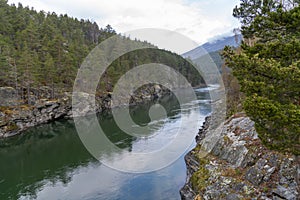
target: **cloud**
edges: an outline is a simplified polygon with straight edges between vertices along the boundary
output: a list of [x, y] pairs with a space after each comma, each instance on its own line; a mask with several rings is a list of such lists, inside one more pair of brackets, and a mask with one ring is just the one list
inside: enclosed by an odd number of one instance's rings
[[128, 0], [124, 1], [120, 0], [65, 0], [9, 0], [9, 3], [16, 3], [19, 1], [24, 5], [33, 6], [36, 10], [54, 11], [59, 14], [67, 13], [70, 16], [88, 19], [95, 21], [102, 27], [109, 24], [119, 32], [123, 33], [134, 29], [147, 28], [162, 28], [178, 32], [189, 37], [198, 43], [204, 43], [210, 38], [231, 31], [233, 28], [238, 26], [238, 22], [231, 15], [233, 7], [238, 4], [238, 0], [233, 1], [223, 0], [208, 1], [206, 0]]

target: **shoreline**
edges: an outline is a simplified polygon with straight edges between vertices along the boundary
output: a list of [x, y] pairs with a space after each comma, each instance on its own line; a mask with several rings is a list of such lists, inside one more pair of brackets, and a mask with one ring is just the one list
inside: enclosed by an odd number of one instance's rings
[[211, 133], [210, 127], [211, 123], [211, 118], [207, 117], [196, 137], [197, 146], [185, 155], [185, 161], [187, 169], [187, 176], [185, 185], [181, 188], [180, 193], [181, 199], [186, 200], [195, 200], [204, 199], [208, 200], [221, 199], [263, 199], [267, 200], [276, 199], [297, 200], [300, 195], [298, 188], [300, 187], [298, 177], [300, 177], [300, 168], [294, 155], [285, 153], [285, 154], [265, 148], [260, 140], [254, 127], [254, 122], [249, 119], [244, 113], [238, 113], [228, 119], [220, 125], [222, 129], [220, 136], [211, 151], [203, 156], [203, 150], [214, 142], [206, 139]]
[[[75, 105], [72, 101], [72, 92], [65, 92], [60, 98], [55, 100], [47, 99], [38, 99], [34, 105], [20, 105], [18, 106], [14, 105], [13, 99], [11, 96], [7, 97], [8, 103], [15, 106], [0, 106], [0, 140], [6, 138], [13, 137], [20, 134], [29, 128], [42, 124], [46, 124], [61, 119], [72, 119], [75, 117], [87, 116], [91, 114], [100, 114], [114, 108], [124, 107], [124, 105], [128, 106], [132, 106], [144, 104], [148, 102], [162, 98], [171, 94], [169, 89], [158, 85], [153, 85], [153, 86], [140, 89], [138, 92], [131, 96], [131, 101], [128, 105], [121, 100], [118, 105], [112, 105], [112, 98], [110, 93], [97, 97], [91, 94], [85, 93], [81, 93], [76, 96], [78, 105], [83, 101], [89, 101], [83, 109], [81, 106], [76, 106], [77, 110], [72, 110], [72, 105]], [[195, 89], [204, 88], [208, 87], [205, 85], [200, 85], [193, 88]], [[13, 94], [12, 88], [8, 88], [9, 92]], [[95, 99], [95, 105], [92, 104]]]
[[[85, 107], [77, 106], [81, 109], [73, 110], [71, 106], [75, 104], [72, 101], [72, 93], [65, 92], [63, 96], [57, 100], [43, 99], [36, 102], [35, 105], [31, 106], [26, 105], [1, 107], [0, 114], [0, 140], [3, 139], [13, 137], [21, 134], [28, 129], [42, 124], [46, 124], [61, 119], [72, 119], [75, 117], [87, 116], [94, 113], [99, 114], [106, 112], [113, 108], [123, 107], [122, 102], [118, 105], [112, 105], [111, 95], [107, 94], [98, 98], [93, 95], [83, 93], [79, 95], [77, 100], [79, 105], [83, 101], [87, 102]], [[157, 85], [158, 86], [147, 88], [132, 96], [132, 102], [130, 102], [129, 106], [140, 105], [170, 95], [169, 91]], [[92, 101], [96, 98], [95, 106], [93, 106]]]

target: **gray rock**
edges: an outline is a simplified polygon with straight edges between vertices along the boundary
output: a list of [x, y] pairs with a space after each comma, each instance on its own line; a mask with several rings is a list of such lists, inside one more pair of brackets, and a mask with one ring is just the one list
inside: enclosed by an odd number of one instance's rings
[[19, 99], [18, 95], [17, 90], [13, 89], [15, 88], [9, 87], [0, 87], [0, 106], [14, 106], [18, 104], [18, 99]]
[[[196, 156], [200, 146], [208, 152], [208, 158], [214, 160], [204, 166], [209, 171], [210, 177], [206, 182], [205, 190], [200, 193], [200, 197], [204, 199], [250, 199], [263, 199], [267, 200], [274, 199], [278, 199], [294, 200], [299, 199], [299, 186], [297, 180], [297, 175], [300, 171], [299, 167], [294, 159], [292, 155], [285, 155], [266, 149], [262, 144], [258, 137], [254, 127], [254, 123], [247, 117], [239, 117], [230, 119], [217, 128], [218, 133], [212, 131], [208, 125], [209, 121], [206, 122], [195, 139], [199, 145], [196, 150], [192, 150]], [[191, 159], [186, 159], [188, 175], [189, 176], [198, 169], [195, 162], [191, 162]], [[188, 178], [185, 187], [191, 185]]]
[[196, 194], [188, 185], [185, 185], [180, 191], [181, 199], [184, 200], [193, 200], [195, 198]]
[[229, 194], [226, 196], [226, 200], [240, 200], [241, 198], [236, 194]]
[[246, 179], [247, 180], [253, 184], [257, 186], [261, 184], [262, 181], [264, 176], [263, 175], [261, 172], [261, 170], [260, 170], [255, 167], [251, 167], [246, 173], [245, 177]]
[[[97, 97], [95, 103], [95, 95], [81, 92], [75, 94], [67, 92], [56, 101], [47, 100], [50, 98], [52, 92], [50, 88], [46, 87], [38, 89], [31, 88], [32, 103], [34, 104], [34, 109], [18, 109], [9, 116], [4, 116], [4, 113], [0, 113], [0, 137], [8, 137], [13, 136], [25, 130], [30, 127], [49, 122], [63, 117], [66, 118], [79, 117], [89, 115], [93, 113], [101, 112], [111, 108], [113, 106], [120, 106], [111, 104], [111, 94], [109, 93], [101, 97]], [[0, 105], [5, 106], [14, 105], [16, 98], [17, 91], [9, 87], [0, 87]], [[156, 94], [160, 97], [168, 94], [168, 91], [158, 85], [150, 89], [149, 87], [144, 90], [145, 94], [144, 95], [150, 98]], [[139, 90], [133, 97], [132, 104], [137, 103], [135, 104], [146, 103], [141, 99], [137, 97], [143, 93]], [[8, 128], [7, 124], [11, 122], [14, 123], [18, 126]], [[40, 94], [43, 97], [37, 101], [35, 95]], [[72, 101], [72, 96], [76, 96], [76, 98]], [[76, 105], [75, 106], [72, 111], [72, 105]]]
[[268, 182], [272, 174], [275, 172], [276, 168], [274, 167], [270, 168], [269, 168], [266, 173], [263, 179], [263, 181]]
[[288, 188], [284, 187], [280, 185], [272, 192], [276, 195], [276, 196], [283, 199], [292, 200], [297, 200], [297, 195], [296, 197], [295, 191], [292, 191]]

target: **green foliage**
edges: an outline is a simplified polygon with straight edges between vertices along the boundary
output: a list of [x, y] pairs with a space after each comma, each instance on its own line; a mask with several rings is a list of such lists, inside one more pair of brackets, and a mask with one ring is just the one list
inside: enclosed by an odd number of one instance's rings
[[[254, 33], [258, 31], [262, 31], [267, 29], [256, 29], [259, 27], [253, 27], [253, 22], [259, 20], [259, 19], [263, 19], [273, 13], [277, 13], [278, 11], [289, 10], [293, 8], [298, 6], [300, 1], [298, 0], [241, 0], [240, 6], [236, 6], [233, 11], [233, 16], [239, 19], [242, 25], [242, 29], [241, 31], [245, 39], [246, 38], [252, 38]], [[279, 17], [280, 21], [284, 22], [284, 20], [281, 20], [282, 15], [277, 17]], [[260, 23], [260, 25], [264, 25], [264, 23]], [[277, 29], [271, 29], [275, 31]]]
[[[69, 17], [66, 15], [58, 15], [54, 13], [37, 12], [29, 7], [23, 7], [22, 4], [14, 5], [8, 5], [6, 0], [0, 0], [0, 85], [14, 87], [19, 93], [24, 102], [30, 104], [34, 103], [31, 99], [32, 95], [38, 98], [42, 92], [47, 91], [47, 96], [51, 90], [51, 98], [58, 98], [63, 92], [72, 91], [74, 82], [78, 69], [86, 56], [94, 48], [101, 42], [110, 37], [116, 35], [115, 31], [109, 24], [104, 28], [99, 28], [97, 24], [88, 20], [80, 20]], [[113, 86], [121, 75], [122, 75], [135, 66], [148, 63], [163, 63], [172, 67], [184, 75], [194, 86], [202, 84], [204, 82], [193, 68], [192, 65], [178, 55], [171, 52], [160, 50], [146, 42], [135, 40], [134, 43], [146, 45], [152, 48], [156, 48], [156, 50], [144, 50], [132, 52], [121, 57], [112, 64], [107, 71], [99, 87], [102, 91], [98, 93], [112, 91]], [[117, 55], [118, 51], [128, 49], [128, 46], [117, 43], [117, 42], [130, 39], [119, 35], [120, 40], [110, 43], [111, 52], [107, 55]]]
[[[21, 98], [25, 100], [29, 103], [29, 96], [33, 88], [37, 91], [39, 87], [44, 86], [52, 88], [52, 98], [60, 93], [59, 91], [67, 91], [72, 89], [74, 79], [83, 60], [87, 55], [99, 42], [110, 36], [115, 34], [114, 30], [109, 26], [104, 29], [99, 29], [96, 23], [93, 23], [87, 20], [80, 20], [68, 17], [67, 15], [57, 15], [54, 13], [37, 12], [29, 7], [24, 7], [20, 4], [16, 5], [8, 5], [6, 0], [1, 0], [0, 4], [0, 82], [1, 86], [10, 86], [15, 88], [21, 90]], [[57, 91], [55, 95], [53, 91]]]
[[299, 30], [300, 7], [298, 6], [292, 9], [286, 10], [280, 8], [267, 12], [262, 16], [255, 17], [248, 27], [251, 27], [253, 35], [258, 39], [252, 47], [243, 43], [241, 52], [238, 53], [227, 47], [223, 55], [226, 59], [227, 65], [233, 69], [233, 73], [237, 78], [246, 97], [244, 104], [244, 108], [248, 115], [255, 121], [255, 125], [260, 137], [266, 146], [270, 148], [290, 152], [300, 155], [300, 58], [300, 37]]
[[207, 160], [202, 158], [202, 159], [199, 160], [199, 167], [198, 171], [197, 171], [192, 175], [191, 180], [192, 187], [195, 191], [199, 192], [203, 192], [203, 191], [207, 186], [207, 182], [209, 179], [210, 175], [209, 171], [206, 167], [206, 165], [208, 162]]
[[[158, 63], [166, 65], [172, 68], [178, 72], [185, 77], [192, 86], [197, 86], [204, 85], [204, 81], [200, 74], [190, 62], [184, 59], [179, 55], [175, 53], [168, 51], [159, 49], [150, 44], [146, 42], [134, 41], [129, 41], [130, 39], [125, 37], [121, 37], [118, 39], [112, 40], [109, 45], [107, 49], [111, 49], [111, 51], [106, 53], [109, 55], [118, 55], [118, 51], [124, 51], [124, 49], [130, 49], [130, 45], [143, 45], [144, 47], [149, 46], [149, 48], [140, 49], [138, 50], [132, 51], [121, 56], [112, 63], [108, 68], [102, 78], [99, 86], [99, 90], [107, 92], [112, 92], [113, 87], [121, 77], [123, 75], [128, 71], [137, 66], [144, 65], [142, 64]], [[138, 80], [141, 77], [135, 76], [133, 82]], [[170, 77], [174, 79], [174, 77]], [[148, 75], [151, 76], [151, 74]]]

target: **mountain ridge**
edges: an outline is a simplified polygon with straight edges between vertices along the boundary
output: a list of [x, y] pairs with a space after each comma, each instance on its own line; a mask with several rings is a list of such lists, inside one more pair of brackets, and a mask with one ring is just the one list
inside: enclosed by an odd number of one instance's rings
[[229, 46], [238, 47], [241, 43], [242, 39], [242, 35], [236, 35], [238, 36], [234, 36], [224, 37], [220, 39], [214, 40], [210, 42], [205, 43], [202, 45], [183, 54], [181, 55], [185, 58], [190, 58], [191, 60], [195, 60], [204, 55], [210, 53], [222, 50], [225, 46]]

